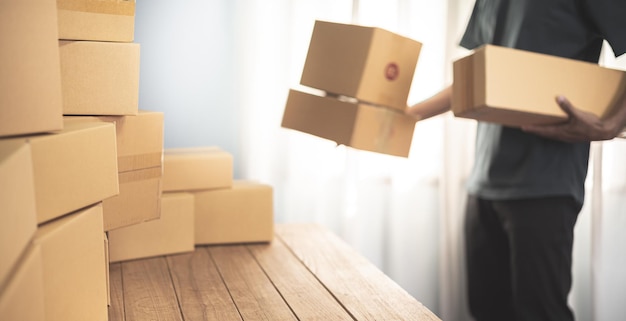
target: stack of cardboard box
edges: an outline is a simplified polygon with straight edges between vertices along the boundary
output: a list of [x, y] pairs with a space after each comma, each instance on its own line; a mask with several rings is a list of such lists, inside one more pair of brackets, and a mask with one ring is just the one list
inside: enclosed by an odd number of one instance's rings
[[300, 83], [305, 86], [324, 91], [322, 96], [294, 90], [290, 90], [283, 117], [282, 126], [332, 140], [340, 144], [359, 149], [398, 156], [408, 157], [416, 119], [405, 115], [408, 96], [421, 47], [421, 43], [379, 28], [368, 27], [320, 21], [316, 20]]
[[193, 251], [195, 244], [215, 244], [261, 242], [270, 242], [273, 237], [273, 196], [271, 187], [257, 182], [233, 180], [233, 158], [231, 154], [217, 147], [196, 147], [188, 148], [166, 149], [164, 153], [163, 192], [161, 219], [124, 228], [109, 232], [110, 260], [114, 262], [159, 255]]

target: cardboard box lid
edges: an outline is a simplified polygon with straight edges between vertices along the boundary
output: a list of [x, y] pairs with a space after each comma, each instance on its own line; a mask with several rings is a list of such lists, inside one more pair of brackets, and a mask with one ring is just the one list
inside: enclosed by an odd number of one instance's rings
[[77, 122], [93, 122], [98, 121], [115, 123], [116, 127], [116, 136], [118, 160], [118, 169], [119, 173], [152, 167], [161, 167], [163, 160], [163, 142], [164, 116], [162, 112], [140, 110], [137, 115], [121, 116], [64, 116], [64, 123]]
[[55, 134], [32, 136], [21, 138], [12, 139], [30, 143], [33, 163], [37, 216], [39, 224], [95, 203], [119, 193], [115, 133], [115, 125], [108, 123], [81, 123], [79, 124], [69, 124], [60, 132]]
[[43, 274], [41, 250], [38, 246], [30, 246], [25, 252], [11, 277], [6, 285], [0, 287], [0, 320], [17, 320], [40, 321], [45, 320], [44, 305]]
[[337, 23], [316, 20], [300, 82], [303, 85], [324, 90], [332, 93], [354, 97], [362, 101], [385, 106], [400, 110], [406, 109], [408, 96], [421, 48], [421, 43], [411, 39], [380, 28]]
[[57, 0], [59, 39], [125, 42], [132, 42], [134, 38], [134, 25], [136, 1], [130, 0]]
[[56, 5], [54, 0], [23, 1], [19, 0], [7, 0], [2, 2], [2, 10], [0, 10], [0, 38], [3, 44], [0, 48], [0, 122], [0, 136], [10, 136], [54, 131], [62, 129], [62, 100], [60, 66], [57, 39], [57, 28]]
[[102, 206], [100, 203], [42, 225], [38, 229], [32, 243], [41, 246], [44, 278], [44, 285], [46, 320], [82, 321], [87, 320], [105, 321], [108, 319], [107, 302], [105, 256], [103, 242]]
[[167, 192], [178, 191], [186, 191], [217, 188], [224, 188], [232, 186], [233, 176], [233, 155], [215, 146], [200, 146], [202, 147], [174, 148], [165, 149], [164, 154], [163, 179], [163, 191]]
[[415, 123], [415, 119], [405, 114], [384, 108], [365, 104], [357, 104], [347, 101], [343, 101], [330, 97], [322, 97], [294, 90], [290, 90], [282, 120], [282, 127], [296, 130], [334, 141], [340, 144], [363, 150], [398, 156], [407, 157], [410, 149]]
[[32, 238], [37, 226], [32, 159], [30, 145], [23, 141], [11, 140], [0, 140], [0, 197], [0, 258], [0, 284], [4, 283], [10, 271], [15, 265]]

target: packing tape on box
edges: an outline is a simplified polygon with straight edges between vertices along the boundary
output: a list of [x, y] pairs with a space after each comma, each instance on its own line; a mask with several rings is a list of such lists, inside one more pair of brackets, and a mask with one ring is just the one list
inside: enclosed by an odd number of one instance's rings
[[57, 0], [57, 9], [60, 10], [77, 11], [95, 13], [118, 15], [133, 16], [135, 15], [135, 0]]
[[374, 145], [376, 150], [380, 152], [386, 152], [389, 148], [390, 143], [393, 136], [394, 131], [393, 126], [395, 118], [395, 114], [391, 111], [383, 110], [383, 116], [380, 121], [380, 130], [379, 134], [375, 140]]
[[163, 154], [160, 152], [153, 153], [149, 153], [136, 155], [124, 156], [118, 157], [118, 172], [121, 173], [151, 167], [162, 166], [163, 160]]
[[155, 167], [137, 170], [121, 173], [117, 174], [119, 175], [118, 179], [120, 184], [133, 182], [138, 181], [145, 180], [162, 177], [162, 167], [158, 166], [160, 167]]

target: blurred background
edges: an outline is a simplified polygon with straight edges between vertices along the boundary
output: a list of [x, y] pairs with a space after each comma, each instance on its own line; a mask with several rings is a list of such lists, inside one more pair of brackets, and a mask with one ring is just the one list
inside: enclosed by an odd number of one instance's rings
[[[135, 41], [141, 45], [140, 108], [165, 112], [165, 147], [219, 146], [234, 155], [235, 178], [257, 180], [274, 186], [275, 222], [316, 222], [331, 229], [416, 298], [444, 320], [470, 320], [467, 313], [463, 271], [462, 223], [465, 195], [464, 184], [473, 162], [474, 122], [455, 118], [449, 113], [416, 124], [410, 157], [402, 158], [350, 149], [316, 137], [279, 127], [289, 88], [297, 89], [315, 20], [375, 26], [415, 39], [423, 44], [408, 103], [415, 103], [434, 94], [451, 82], [452, 61], [468, 53], [457, 46], [475, 0], [271, 0], [151, 0], [137, 2]], [[626, 153], [626, 139], [592, 144], [586, 203], [577, 223], [574, 256], [574, 286], [569, 300], [579, 320], [621, 320], [626, 313], [626, 250]], [[604, 65], [624, 69], [626, 58], [616, 59], [607, 46], [602, 59]]]

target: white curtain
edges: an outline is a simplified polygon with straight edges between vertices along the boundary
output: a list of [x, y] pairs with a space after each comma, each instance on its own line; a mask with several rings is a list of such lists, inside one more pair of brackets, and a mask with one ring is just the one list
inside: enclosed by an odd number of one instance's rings
[[[432, 95], [451, 81], [451, 61], [465, 54], [457, 45], [474, 0], [424, 1], [396, 0], [241, 0], [235, 2], [235, 60], [238, 64], [236, 98], [241, 124], [242, 177], [271, 183], [275, 191], [276, 222], [316, 222], [329, 227], [444, 320], [470, 320], [467, 313], [463, 270], [462, 215], [466, 196], [464, 186], [473, 158], [474, 123], [448, 114], [420, 122], [416, 125], [410, 157], [401, 158], [350, 149], [319, 138], [279, 127], [289, 87], [297, 89], [315, 19], [381, 27], [410, 37], [423, 43], [409, 99], [413, 103]], [[626, 256], [623, 249], [626, 241], [626, 170], [621, 166], [626, 158], [626, 140], [594, 145], [587, 200], [576, 230], [574, 281], [571, 301], [579, 320], [617, 321], [626, 314]]]

